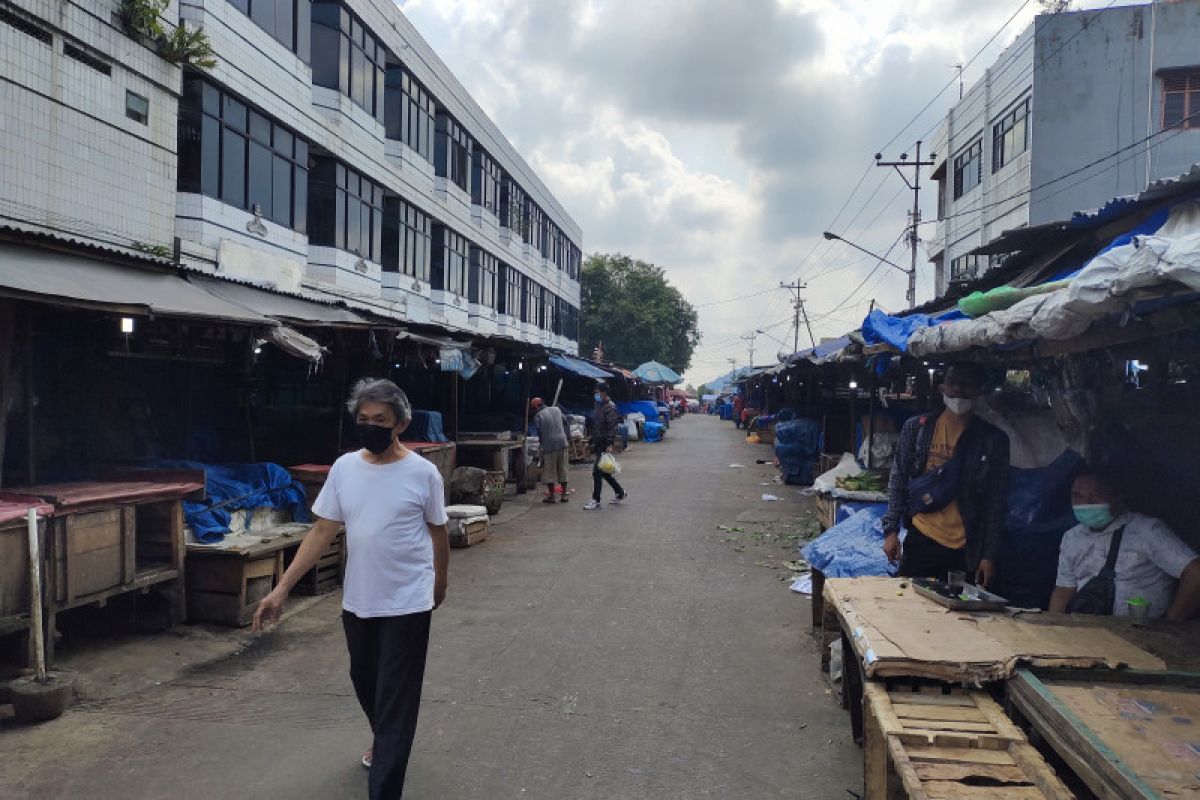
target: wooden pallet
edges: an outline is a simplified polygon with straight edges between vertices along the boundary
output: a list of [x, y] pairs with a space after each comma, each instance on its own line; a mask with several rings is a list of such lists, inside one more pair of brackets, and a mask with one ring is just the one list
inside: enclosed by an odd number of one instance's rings
[[451, 519], [449, 527], [449, 538], [450, 546], [456, 548], [465, 548], [486, 540], [489, 534], [489, 525], [487, 519], [471, 520]]
[[[322, 555], [315, 566], [302, 576], [293, 589], [296, 594], [305, 595], [320, 595], [335, 591], [342, 583], [345, 559], [345, 533], [343, 529], [335, 538], [329, 547]], [[285, 566], [290, 564], [296, 553], [296, 550], [285, 553]]]
[[888, 691], [883, 683], [868, 682], [864, 687], [865, 734], [864, 749], [865, 800], [885, 800], [902, 796], [918, 800], [1048, 800], [1070, 800], [1074, 796], [989, 695], [978, 691], [956, 690], [948, 694], [935, 690]]

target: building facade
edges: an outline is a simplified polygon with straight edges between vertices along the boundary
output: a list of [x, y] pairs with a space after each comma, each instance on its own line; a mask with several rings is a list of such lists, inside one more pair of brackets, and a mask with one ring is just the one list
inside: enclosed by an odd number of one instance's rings
[[1038, 16], [949, 112], [932, 146], [938, 160], [933, 176], [937, 187], [937, 222], [928, 244], [939, 297], [955, 282], [973, 280], [1004, 256], [971, 254], [1006, 230], [1068, 218], [1075, 210], [1098, 207], [1115, 196], [1141, 192], [1151, 180], [1182, 174], [1200, 155], [1200, 0], [1155, 3]]
[[390, 0], [171, 0], [161, 22], [168, 32], [180, 23], [206, 32], [217, 61], [209, 70], [171, 64], [125, 23], [122, 0], [0, 0], [0, 230], [99, 248], [116, 255], [153, 255], [189, 270], [339, 301], [389, 319], [572, 352], [577, 351], [581, 229]]

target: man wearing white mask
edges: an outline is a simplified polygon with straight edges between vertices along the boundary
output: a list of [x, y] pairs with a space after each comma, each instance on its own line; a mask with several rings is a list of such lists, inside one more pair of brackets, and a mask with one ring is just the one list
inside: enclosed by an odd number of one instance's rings
[[1190, 619], [1200, 605], [1200, 558], [1161, 521], [1126, 509], [1114, 485], [1101, 475], [1089, 472], [1077, 476], [1072, 487], [1072, 505], [1079, 524], [1065, 533], [1061, 543], [1056, 586], [1050, 600], [1049, 611], [1111, 615], [1129, 615], [1131, 602], [1146, 605], [1148, 617], [1165, 617], [1174, 621]]
[[[911, 577], [934, 577], [944, 579], [949, 571], [966, 571], [981, 586], [989, 586], [995, 578], [995, 564], [1004, 534], [1009, 462], [1008, 435], [973, 414], [975, 403], [983, 388], [985, 374], [977, 364], [956, 364], [947, 368], [941, 388], [945, 410], [910, 418], [902, 428], [890, 477], [888, 510], [882, 521], [885, 534], [884, 550], [890, 561], [899, 561], [899, 575]], [[902, 525], [908, 532], [902, 548], [898, 533]]]

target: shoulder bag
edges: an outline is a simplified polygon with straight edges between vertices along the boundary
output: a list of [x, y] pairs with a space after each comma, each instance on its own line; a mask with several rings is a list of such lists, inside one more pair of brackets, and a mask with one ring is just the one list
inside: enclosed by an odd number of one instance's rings
[[1080, 588], [1067, 604], [1066, 610], [1070, 613], [1101, 615], [1112, 615], [1116, 592], [1115, 583], [1115, 569], [1124, 530], [1124, 525], [1113, 534], [1109, 547], [1106, 562], [1102, 570]]

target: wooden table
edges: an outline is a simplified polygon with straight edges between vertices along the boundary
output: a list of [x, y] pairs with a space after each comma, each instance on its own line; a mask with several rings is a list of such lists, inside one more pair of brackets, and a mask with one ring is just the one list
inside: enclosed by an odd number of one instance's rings
[[1020, 669], [1006, 687], [1008, 700], [1018, 716], [1029, 723], [1092, 791], [1102, 798], [1158, 798], [1200, 797], [1200, 673], [1131, 671], [1117, 672]]
[[43, 575], [45, 575], [45, 563], [44, 559], [47, 524], [46, 517], [53, 513], [53, 507], [39, 498], [11, 496], [7, 499], [0, 499], [0, 636], [29, 629], [31, 600], [27, 512], [32, 507], [39, 515], [38, 530], [43, 560]]
[[127, 480], [38, 485], [0, 492], [0, 501], [33, 496], [53, 507], [47, 526], [46, 559], [46, 648], [48, 661], [53, 659], [55, 619], [59, 612], [94, 603], [103, 605], [110, 597], [159, 585], [170, 604], [171, 621], [182, 621], [187, 614], [184, 587], [184, 534], [182, 498], [204, 492], [204, 483], [185, 481]]
[[504, 440], [460, 438], [456, 443], [459, 466], [478, 466], [490, 471], [501, 471], [507, 476], [511, 473], [516, 483], [518, 493], [522, 493], [528, 488], [525, 483], [525, 441], [523, 436], [517, 439]]
[[312, 527], [302, 523], [293, 523], [262, 531], [228, 536], [225, 541], [212, 545], [188, 544], [187, 595], [190, 618], [193, 622], [206, 621], [238, 627], [249, 625], [259, 602], [277, 584], [285, 569], [285, 551], [297, 549]]

